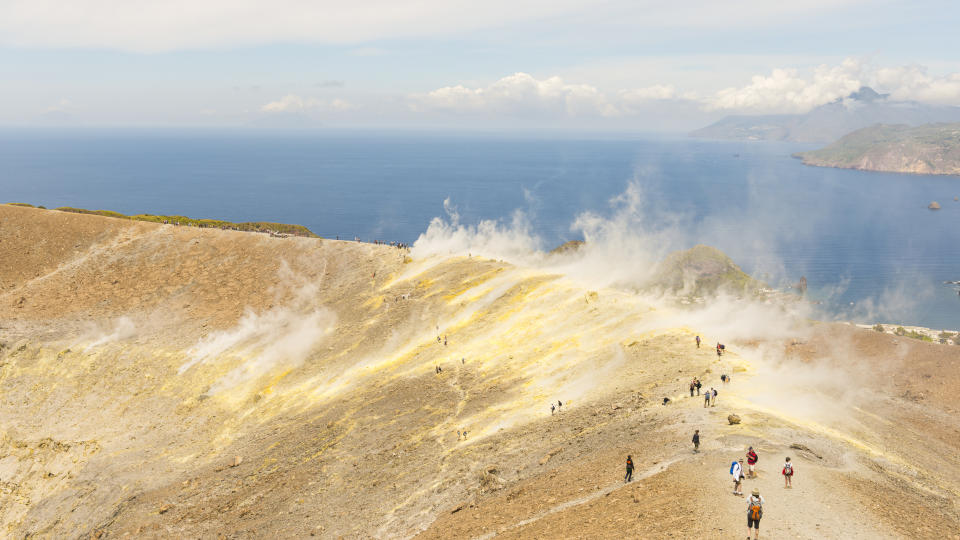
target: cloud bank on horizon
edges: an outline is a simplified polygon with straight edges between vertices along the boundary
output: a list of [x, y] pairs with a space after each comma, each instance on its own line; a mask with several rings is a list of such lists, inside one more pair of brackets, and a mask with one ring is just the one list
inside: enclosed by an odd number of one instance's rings
[[410, 126], [479, 126], [660, 127], [686, 129], [731, 113], [802, 113], [869, 85], [894, 99], [960, 106], [960, 67], [955, 52], [936, 44], [953, 35], [960, 10], [937, 0], [920, 0], [907, 6], [893, 1], [813, 0], [802, 5], [743, 0], [728, 3], [700, 0], [665, 3], [652, 0], [608, 0], [601, 5], [583, 0], [492, 0], [481, 3], [458, 0], [360, 0], [347, 4], [330, 0], [176, 0], [144, 3], [119, 0], [8, 0], [0, 3], [0, 60], [7, 72], [0, 96], [0, 124], [70, 123], [271, 125], [271, 119], [305, 119], [305, 125]]

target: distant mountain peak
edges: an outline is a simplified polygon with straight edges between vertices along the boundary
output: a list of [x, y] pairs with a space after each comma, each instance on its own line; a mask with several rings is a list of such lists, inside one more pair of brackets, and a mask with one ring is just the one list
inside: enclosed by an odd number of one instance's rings
[[890, 94], [881, 94], [867, 86], [862, 86], [858, 91], [851, 93], [847, 98], [863, 102], [871, 102], [879, 100], [885, 100]]

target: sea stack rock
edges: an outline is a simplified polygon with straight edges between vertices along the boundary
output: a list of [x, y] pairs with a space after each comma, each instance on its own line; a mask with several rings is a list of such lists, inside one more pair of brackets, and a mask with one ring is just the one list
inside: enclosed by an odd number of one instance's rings
[[938, 202], [934, 201], [928, 205], [928, 209], [933, 210], [939, 210], [941, 207]]

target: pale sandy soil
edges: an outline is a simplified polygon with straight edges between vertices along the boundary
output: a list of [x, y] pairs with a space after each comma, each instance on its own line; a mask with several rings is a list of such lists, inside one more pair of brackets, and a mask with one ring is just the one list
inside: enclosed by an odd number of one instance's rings
[[[758, 486], [767, 500], [763, 538], [959, 538], [960, 347], [927, 343], [846, 325], [798, 322], [791, 334], [728, 337], [709, 333], [717, 325], [624, 291], [591, 290], [558, 275], [477, 258], [411, 260], [394, 247], [183, 228], [0, 205], [0, 529], [5, 537], [270, 538], [702, 538], [744, 537], [745, 501], [729, 493], [728, 464], [753, 444], [761, 455], [759, 479], [745, 481], [746, 491]], [[716, 408], [686, 396], [686, 382], [695, 375], [720, 391]], [[788, 454], [798, 466], [794, 490], [783, 490], [779, 469]], [[724, 358], [693, 346], [693, 334], [729, 345]], [[634, 483], [623, 485], [623, 461], [629, 452], [637, 465]], [[699, 427], [703, 436], [702, 452], [693, 455], [689, 437]], [[548, 403], [562, 398], [563, 410], [551, 417]], [[719, 383], [720, 372], [735, 375], [730, 385]], [[740, 414], [742, 424], [728, 425], [727, 414]]]

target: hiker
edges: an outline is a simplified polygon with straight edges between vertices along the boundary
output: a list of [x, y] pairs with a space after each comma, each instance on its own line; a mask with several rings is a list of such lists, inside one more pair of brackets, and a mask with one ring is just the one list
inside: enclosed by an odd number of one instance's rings
[[628, 455], [626, 463], [626, 473], [624, 483], [632, 481], [632, 475], [634, 468], [632, 460], [632, 456]]
[[466, 440], [467, 438], [467, 432], [464, 428], [462, 432], [463, 434], [463, 439]]
[[457, 430], [458, 440], [459, 442], [461, 439], [461, 431], [459, 430]]
[[562, 403], [559, 399], [558, 401], [558, 405], [557, 403], [558, 409], [559, 412], [560, 408], [562, 408]]
[[695, 379], [691, 381], [689, 386], [690, 396], [690, 397], [694, 397], [694, 392], [696, 384]]
[[438, 334], [437, 339], [438, 345], [441, 341], [441, 338]]
[[700, 441], [699, 430], [697, 429], [694, 434], [692, 440], [692, 441], [694, 445], [694, 453], [698, 453], [699, 449]]
[[446, 346], [447, 346], [447, 338], [445, 335], [443, 338], [443, 345]]
[[755, 488], [747, 502], [747, 521], [748, 527], [747, 540], [750, 540], [750, 529], [754, 528], [754, 540], [758, 540], [759, 534], [759, 524], [762, 517], [764, 499], [760, 494], [759, 489]]
[[748, 448], [747, 457], [748, 469], [749, 477], [756, 478], [755, 466], [758, 460], [758, 456], [752, 446]]
[[793, 465], [792, 465], [790, 456], [785, 458], [785, 463], [782, 470], [782, 474], [785, 480], [785, 488], [792, 488], [792, 477], [794, 473]]
[[465, 358], [462, 357], [461, 360], [462, 365], [466, 364], [465, 363]]
[[721, 351], [722, 351], [720, 343], [718, 341], [716, 348], [716, 350], [718, 358], [720, 357], [722, 353]]
[[555, 410], [555, 406], [551, 403], [551, 408], [550, 406], [551, 414], [552, 415], [554, 415]]
[[704, 408], [709, 407], [710, 405], [710, 401], [712, 394], [708, 391], [703, 394], [704, 396]]
[[727, 378], [726, 374], [722, 374], [721, 377], [721, 382], [725, 384], [727, 380]]
[[664, 406], [669, 404], [671, 400], [667, 397], [664, 397], [662, 403]]
[[712, 407], [716, 405], [716, 400], [718, 393], [718, 392], [715, 388], [711, 388], [712, 392], [711, 405]]
[[701, 340], [700, 336], [697, 335], [695, 338], [697, 349], [699, 349], [700, 348]]
[[742, 479], [744, 478], [743, 471], [743, 459], [738, 459], [740, 460], [732, 462], [730, 471], [734, 484], [734, 488], [733, 495], [743, 496], [742, 489]]
[[695, 379], [696, 385], [696, 389], [698, 397], [700, 394], [700, 390], [702, 386], [702, 384], [700, 380], [699, 379]]

